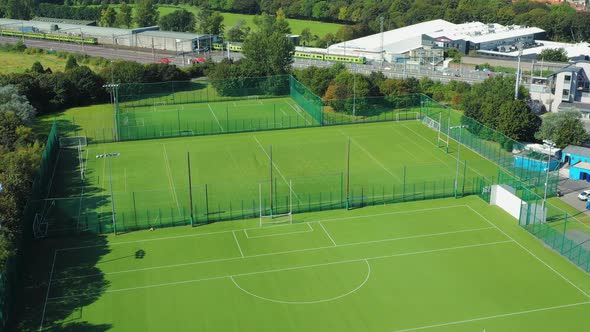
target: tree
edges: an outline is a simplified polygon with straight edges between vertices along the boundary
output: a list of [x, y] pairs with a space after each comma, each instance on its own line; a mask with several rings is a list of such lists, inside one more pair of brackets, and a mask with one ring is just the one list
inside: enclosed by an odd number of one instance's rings
[[209, 10], [202, 10], [198, 15], [197, 19], [198, 25], [198, 31], [202, 33], [212, 34], [216, 35], [220, 35], [223, 33], [225, 26], [223, 25], [224, 17], [218, 12], [213, 12]]
[[67, 59], [65, 66], [65, 72], [70, 71], [78, 67], [78, 64], [76, 58], [72, 55], [70, 54]]
[[22, 124], [31, 125], [35, 117], [36, 111], [34, 107], [29, 102], [26, 97], [20, 94], [17, 88], [13, 85], [0, 86], [0, 113], [13, 113], [18, 120], [18, 125]]
[[558, 148], [563, 148], [569, 145], [583, 145], [590, 137], [581, 120], [581, 113], [575, 110], [556, 113], [550, 113], [542, 117], [542, 124], [539, 130], [534, 136], [538, 139], [545, 139], [553, 141]]
[[[460, 108], [464, 109], [465, 115], [474, 119], [493, 129], [497, 129], [500, 109], [503, 103], [510, 101], [514, 99], [514, 94], [515, 78], [501, 75], [487, 78], [483, 83], [474, 84], [471, 90], [465, 93], [462, 98]], [[521, 86], [518, 95], [519, 99], [524, 99], [529, 96], [525, 88]]]
[[300, 34], [300, 38], [303, 45], [310, 45], [311, 41], [313, 40], [313, 36], [309, 27], [307, 27], [303, 29]]
[[537, 60], [551, 61], [558, 62], [568, 62], [568, 58], [566, 50], [563, 48], [557, 48], [555, 49], [545, 49], [540, 52], [537, 56]]
[[117, 16], [116, 23], [117, 26], [120, 26], [131, 27], [132, 21], [132, 10], [130, 6], [128, 6], [126, 2], [123, 2], [120, 7], [119, 12]]
[[505, 102], [501, 105], [498, 120], [498, 124], [496, 129], [512, 139], [522, 141], [530, 141], [534, 139], [534, 135], [538, 130], [541, 124], [541, 119], [536, 115], [532, 111], [526, 102], [522, 100], [510, 100]]
[[101, 15], [100, 22], [101, 26], [105, 27], [109, 27], [114, 26], [117, 16], [116, 12], [115, 11], [112, 7], [107, 7], [107, 8], [101, 11]]
[[242, 20], [238, 20], [235, 25], [230, 28], [227, 32], [226, 35], [226, 39], [230, 41], [235, 42], [243, 41], [249, 33], [250, 29], [249, 27], [245, 26], [246, 21]]
[[42, 65], [39, 61], [36, 61], [32, 66], [30, 70], [31, 72], [41, 74], [45, 72], [45, 70]]
[[22, 19], [26, 20], [31, 19], [34, 12], [35, 5], [33, 0], [0, 0], [0, 12], [3, 12], [5, 17], [13, 19]]
[[293, 61], [294, 45], [286, 37], [282, 32], [275, 32], [269, 35], [264, 32], [258, 31], [250, 33], [244, 42], [243, 47], [243, 53], [245, 58], [243, 61], [244, 70], [248, 73], [248, 76], [261, 76], [280, 75], [289, 73], [291, 65]]
[[160, 27], [164, 30], [171, 31], [190, 32], [194, 31], [196, 19], [194, 14], [184, 9], [180, 9], [182, 10], [177, 10], [169, 14], [162, 16], [159, 21]]
[[158, 20], [159, 13], [152, 0], [136, 0], [135, 4], [136, 10], [135, 21], [139, 27], [143, 27], [152, 26], [156, 24]]

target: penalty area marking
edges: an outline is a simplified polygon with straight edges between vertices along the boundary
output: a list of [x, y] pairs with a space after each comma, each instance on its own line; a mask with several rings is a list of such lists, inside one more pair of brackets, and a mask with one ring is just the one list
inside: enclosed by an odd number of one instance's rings
[[[283, 233], [266, 235], [261, 235], [251, 236], [248, 234], [248, 230], [252, 230], [259, 229], [261, 228], [257, 228], [243, 229], [243, 233], [244, 233], [247, 239], [265, 238], [270, 237], [289, 235], [303, 233], [315, 232], [310, 223], [304, 223], [308, 226], [307, 230], [300, 231], [296, 231]], [[291, 225], [278, 225], [273, 227], [273, 226], [267, 228], [265, 229], [273, 228], [279, 226], [291, 226], [294, 224], [289, 224]]]
[[313, 301], [285, 301], [267, 298], [253, 293], [243, 288], [238, 284], [233, 276], [229, 277], [233, 284], [239, 289], [245, 293], [256, 298], [267, 301], [276, 303], [285, 304], [313, 304], [327, 302], [336, 300], [347, 296], [354, 293], [364, 286], [369, 279], [371, 274], [371, 267], [367, 259], [363, 259], [367, 267], [367, 271], [365, 279], [358, 286], [351, 290], [345, 293], [331, 298]]

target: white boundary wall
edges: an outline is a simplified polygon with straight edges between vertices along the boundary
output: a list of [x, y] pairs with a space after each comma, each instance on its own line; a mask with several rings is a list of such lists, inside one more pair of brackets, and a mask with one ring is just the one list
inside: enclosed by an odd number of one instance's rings
[[509, 186], [505, 185], [492, 185], [490, 199], [490, 205], [496, 205], [500, 207], [518, 220], [520, 219], [521, 213], [521, 209], [523, 202], [519, 197], [515, 195], [515, 189]]

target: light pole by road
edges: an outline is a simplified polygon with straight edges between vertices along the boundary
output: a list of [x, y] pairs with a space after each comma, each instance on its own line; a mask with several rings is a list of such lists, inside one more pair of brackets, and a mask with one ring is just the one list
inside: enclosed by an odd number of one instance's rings
[[353, 64], [353, 118], [356, 114], [356, 64]]
[[[462, 130], [463, 128], [467, 128], [470, 126], [466, 125], [460, 125], [458, 126], [453, 126], [449, 127], [450, 130], [457, 129], [459, 129], [459, 135], [458, 144], [457, 157], [456, 172], [454, 186], [454, 195], [457, 199], [458, 189], [459, 170], [460, 166], [460, 154], [461, 146], [462, 134]], [[450, 136], [450, 131], [449, 134]]]
[[515, 95], [514, 99], [517, 100], [518, 98], [518, 93], [520, 82], [520, 66], [521, 56], [523, 52], [523, 43], [520, 42], [516, 45], [518, 49], [518, 60], [516, 77], [515, 88]]

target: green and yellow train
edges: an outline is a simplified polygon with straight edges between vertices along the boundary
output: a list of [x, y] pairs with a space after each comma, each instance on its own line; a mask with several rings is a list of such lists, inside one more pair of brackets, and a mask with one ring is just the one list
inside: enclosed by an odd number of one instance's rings
[[[359, 56], [350, 56], [342, 55], [328, 54], [313, 52], [308, 52], [297, 50], [293, 53], [295, 58], [310, 59], [314, 60], [327, 61], [342, 62], [364, 64], [366, 63], [366, 58]], [[212, 49], [214, 50], [223, 51], [227, 50], [227, 45], [220, 43], [212, 43]], [[230, 42], [229, 47], [230, 52], [242, 52], [242, 44], [231, 44]]]
[[51, 34], [39, 32], [23, 32], [14, 30], [0, 29], [0, 35], [18, 37], [56, 41], [70, 42], [75, 43], [90, 44], [95, 45], [98, 43], [97, 38], [90, 37], [72, 36], [55, 34]]

